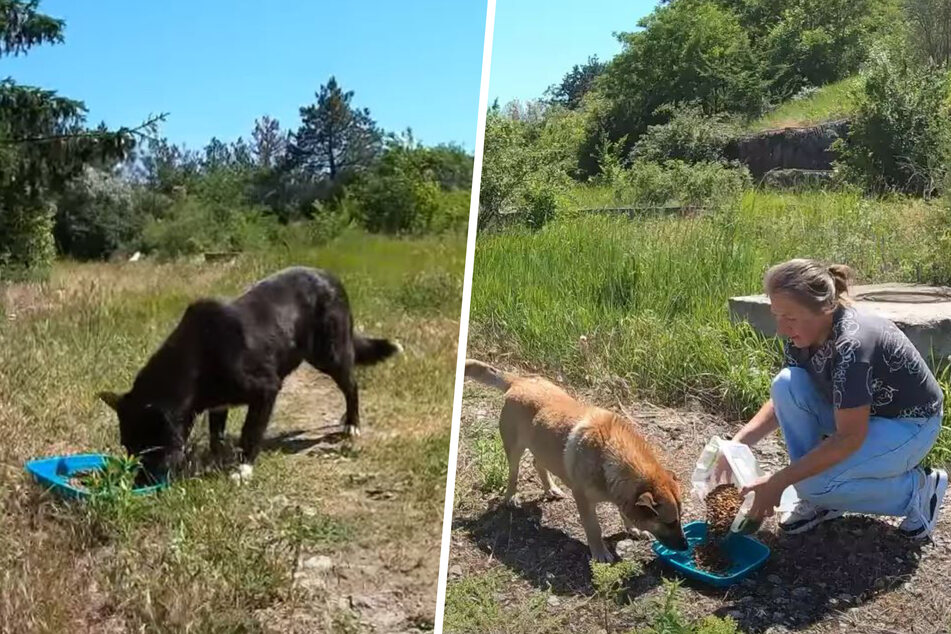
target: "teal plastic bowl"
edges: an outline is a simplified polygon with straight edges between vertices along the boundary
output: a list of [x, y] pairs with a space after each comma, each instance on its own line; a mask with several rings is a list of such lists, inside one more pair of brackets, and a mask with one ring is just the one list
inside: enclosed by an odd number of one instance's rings
[[675, 551], [655, 541], [652, 548], [659, 559], [685, 576], [716, 587], [725, 587], [730, 586], [748, 577], [763, 565], [770, 555], [769, 547], [752, 537], [734, 533], [727, 537], [723, 544], [724, 551], [730, 562], [729, 568], [721, 575], [701, 570], [695, 567], [693, 555], [695, 547], [706, 542], [708, 537], [708, 524], [702, 521], [694, 521], [684, 526], [684, 532], [688, 542], [688, 551]]
[[[69, 482], [70, 478], [78, 472], [103, 469], [108, 458], [107, 454], [90, 453], [40, 458], [29, 460], [25, 465], [26, 471], [40, 484], [61, 497], [69, 499], [82, 499], [87, 498], [92, 494], [89, 490], [72, 486]], [[149, 494], [164, 488], [168, 485], [163, 482], [158, 484], [133, 489], [133, 494]]]

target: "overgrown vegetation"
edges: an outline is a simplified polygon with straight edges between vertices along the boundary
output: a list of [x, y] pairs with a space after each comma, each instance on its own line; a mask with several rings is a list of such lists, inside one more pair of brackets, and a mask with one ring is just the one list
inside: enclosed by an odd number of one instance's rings
[[[539, 233], [512, 232], [480, 236], [473, 278], [471, 330], [475, 347], [504, 345], [524, 359], [560, 370], [570, 381], [598, 384], [620, 377], [646, 397], [673, 404], [699, 397], [713, 409], [735, 417], [751, 416], [761, 403], [781, 359], [776, 341], [760, 337], [745, 325], [729, 322], [727, 298], [761, 292], [762, 274], [770, 264], [798, 255], [851, 264], [866, 281], [892, 280], [949, 283], [942, 264], [951, 254], [920, 248], [925, 229], [947, 217], [943, 204], [905, 201], [870, 201], [855, 193], [784, 194], [749, 191], [716, 214], [702, 217], [645, 217], [636, 221], [588, 216], [555, 222]], [[588, 339], [584, 349], [578, 343], [582, 334]]]
[[[787, 125], [812, 125], [844, 117], [852, 120], [846, 136], [837, 143], [837, 182], [857, 186], [874, 195], [896, 192], [930, 196], [940, 193], [945, 183], [951, 135], [948, 60], [942, 49], [947, 23], [944, 7], [930, 0], [735, 2], [731, 0], [674, 0], [661, 4], [632, 31], [618, 34], [624, 49], [611, 60], [592, 58], [574, 68], [539, 101], [492, 106], [487, 118], [485, 156], [480, 203], [480, 228], [521, 224], [538, 229], [570, 207], [577, 183], [616, 187], [613, 205], [637, 207], [677, 203], [676, 199], [659, 204], [654, 187], [625, 192], [625, 182], [653, 170], [653, 180], [684, 180], [667, 162], [673, 160], [704, 166], [714, 161], [731, 170], [738, 167], [729, 160], [731, 142], [742, 134]], [[692, 199], [688, 207], [717, 206], [714, 201]]]
[[[306, 630], [333, 631], [358, 617], [319, 589], [320, 572], [306, 566], [307, 559], [323, 555], [359, 579], [360, 588], [336, 591], [404, 597], [408, 617], [432, 620], [435, 601], [440, 522], [433, 522], [443, 507], [464, 247], [458, 236], [395, 238], [350, 230], [323, 247], [274, 248], [222, 264], [140, 262], [132, 264], [57, 262], [47, 285], [11, 285], [0, 298], [6, 312], [0, 323], [0, 393], [17, 395], [0, 405], [0, 462], [10, 467], [0, 472], [0, 575], [0, 631], [261, 631], [298, 618]], [[128, 386], [147, 356], [176, 324], [186, 303], [201, 295], [233, 295], [264, 274], [301, 262], [327, 267], [343, 276], [360, 330], [397, 337], [407, 348], [406, 358], [358, 373], [366, 439], [348, 451], [316, 446], [344, 410], [336, 388], [304, 370], [287, 381], [267, 435], [274, 445], [263, 452], [250, 482], [238, 487], [224, 472], [207, 466], [205, 420], [196, 421], [190, 452], [197, 474], [153, 495], [132, 495], [123, 468], [109, 473], [101, 494], [77, 503], [60, 503], [26, 480], [20, 465], [31, 457], [89, 451], [120, 452], [115, 414], [96, 401], [96, 391]], [[229, 415], [228, 436], [235, 439], [244, 416], [240, 408]], [[362, 566], [373, 566], [373, 583], [365, 584]], [[342, 588], [347, 579], [327, 579]], [[429, 290], [411, 295], [417, 284]]]
[[852, 122], [849, 138], [836, 142], [845, 177], [872, 192], [897, 191], [930, 197], [942, 189], [948, 176], [948, 165], [951, 160], [951, 79], [948, 68], [930, 64], [922, 65], [900, 47], [895, 46], [879, 49], [869, 63], [863, 94]]

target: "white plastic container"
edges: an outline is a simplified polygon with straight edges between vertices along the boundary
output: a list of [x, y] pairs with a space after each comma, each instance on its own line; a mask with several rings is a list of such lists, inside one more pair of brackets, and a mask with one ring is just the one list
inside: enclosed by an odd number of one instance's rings
[[[748, 445], [714, 436], [706, 445], [701, 453], [691, 477], [692, 489], [702, 503], [715, 486], [729, 484], [741, 488], [765, 475]], [[759, 527], [759, 523], [745, 523], [746, 516], [753, 503], [754, 494], [750, 493], [746, 496], [731, 526], [731, 531], [748, 533], [755, 532]], [[798, 500], [798, 495], [793, 486], [789, 486], [783, 492], [778, 509], [782, 512], [792, 510]], [[716, 479], [716, 466], [722, 454], [730, 468]]]

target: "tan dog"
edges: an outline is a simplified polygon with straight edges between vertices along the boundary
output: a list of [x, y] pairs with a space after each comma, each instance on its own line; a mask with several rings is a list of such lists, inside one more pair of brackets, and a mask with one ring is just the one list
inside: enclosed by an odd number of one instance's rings
[[522, 377], [503, 372], [476, 360], [467, 360], [465, 376], [506, 393], [499, 423], [501, 436], [509, 467], [509, 478], [504, 500], [508, 504], [518, 504], [516, 493], [520, 459], [526, 448], [532, 452], [537, 473], [548, 496], [563, 497], [563, 493], [552, 483], [550, 475], [555, 475], [570, 488], [575, 500], [593, 559], [603, 563], [614, 559], [604, 542], [596, 510], [598, 502], [611, 502], [617, 506], [626, 529], [635, 534], [645, 530], [671, 549], [685, 550], [687, 545], [680, 521], [681, 511], [680, 488], [672, 472], [662, 467], [648, 443], [634, 428], [633, 424], [610, 411], [582, 404], [556, 385], [541, 377]]

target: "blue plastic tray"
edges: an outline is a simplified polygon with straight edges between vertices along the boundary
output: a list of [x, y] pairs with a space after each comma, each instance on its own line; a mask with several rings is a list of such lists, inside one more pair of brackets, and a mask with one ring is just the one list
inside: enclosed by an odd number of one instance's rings
[[687, 551], [677, 551], [670, 549], [655, 541], [652, 548], [659, 558], [685, 576], [716, 587], [726, 587], [732, 585], [749, 576], [764, 564], [770, 555], [770, 549], [765, 544], [747, 535], [733, 534], [726, 538], [723, 547], [730, 561], [730, 567], [722, 574], [716, 574], [697, 569], [694, 562], [693, 553], [694, 547], [707, 541], [708, 525], [702, 521], [694, 521], [684, 526], [684, 531], [689, 547]]
[[[89, 490], [77, 488], [69, 484], [69, 478], [77, 472], [103, 468], [107, 458], [107, 454], [90, 453], [32, 459], [25, 464], [25, 469], [42, 485], [62, 497], [72, 499], [81, 499], [89, 497], [91, 493]], [[145, 487], [140, 487], [133, 489], [133, 494], [149, 494], [165, 487], [165, 482]]]

